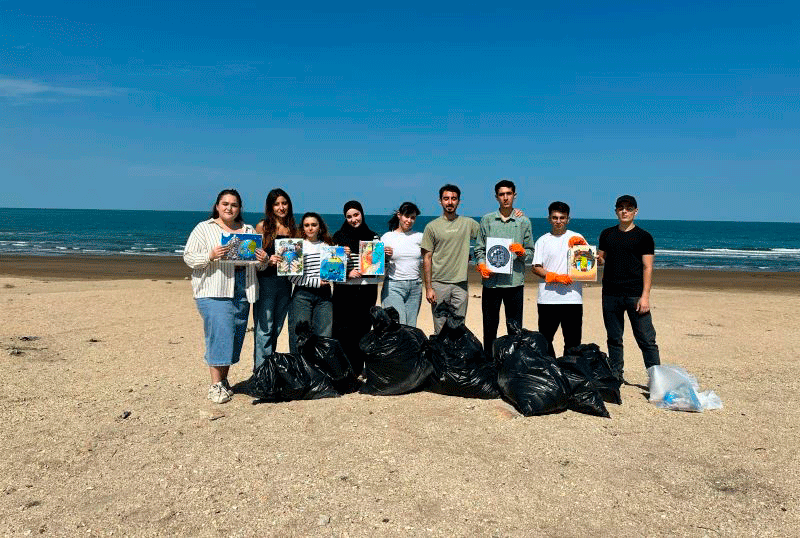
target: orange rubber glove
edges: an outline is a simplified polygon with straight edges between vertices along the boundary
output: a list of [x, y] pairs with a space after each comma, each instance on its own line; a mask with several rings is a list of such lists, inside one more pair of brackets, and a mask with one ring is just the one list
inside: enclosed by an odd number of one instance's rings
[[545, 279], [547, 283], [557, 283], [565, 285], [568, 285], [572, 283], [572, 280], [570, 276], [566, 274], [557, 274], [553, 272], [547, 272]]
[[481, 263], [477, 264], [476, 269], [481, 275], [483, 279], [490, 278], [492, 275], [492, 271], [489, 270], [485, 263]]
[[572, 247], [576, 245], [587, 245], [585, 239], [579, 236], [574, 236], [570, 238], [568, 243], [569, 247]]
[[518, 256], [525, 256], [526, 254], [525, 250], [521, 244], [516, 243], [512, 243], [509, 247], [510, 251]]

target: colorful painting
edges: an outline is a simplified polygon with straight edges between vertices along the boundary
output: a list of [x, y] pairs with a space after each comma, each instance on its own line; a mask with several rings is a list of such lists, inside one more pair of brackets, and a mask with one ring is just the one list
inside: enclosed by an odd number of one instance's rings
[[512, 241], [510, 238], [499, 238], [487, 237], [486, 242], [486, 257], [485, 262], [488, 269], [494, 273], [505, 274], [511, 274], [512, 270], [514, 255], [509, 249]]
[[280, 258], [277, 267], [277, 276], [295, 276], [303, 274], [303, 240], [294, 238], [283, 238], [275, 240], [275, 252]]
[[344, 247], [336, 246], [322, 246], [320, 256], [320, 279], [324, 281], [335, 282], [344, 282], [346, 279], [346, 264], [347, 260]]
[[364, 276], [381, 276], [385, 274], [385, 267], [384, 244], [382, 241], [360, 241], [359, 250], [359, 272]]
[[587, 245], [575, 245], [569, 249], [568, 258], [569, 275], [573, 281], [597, 281], [597, 252], [595, 246]]
[[236, 264], [242, 264], [259, 263], [254, 252], [262, 247], [262, 236], [259, 234], [235, 233], [223, 233], [221, 239], [221, 246], [228, 246], [225, 253], [220, 260]]

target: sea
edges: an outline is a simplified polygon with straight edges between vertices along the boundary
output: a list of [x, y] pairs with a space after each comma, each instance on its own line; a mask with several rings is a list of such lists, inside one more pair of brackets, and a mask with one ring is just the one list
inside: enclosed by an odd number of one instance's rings
[[[0, 255], [26, 255], [49, 256], [79, 255], [138, 256], [181, 256], [186, 239], [195, 225], [209, 216], [207, 212], [122, 210], [48, 209], [0, 208]], [[656, 245], [655, 267], [699, 270], [762, 271], [768, 272], [800, 271], [800, 223], [707, 221], [639, 220], [635, 222], [653, 235]], [[605, 228], [617, 224], [615, 219], [576, 219], [571, 220], [569, 228], [583, 235], [590, 244], [596, 245], [600, 232]], [[372, 229], [381, 234], [387, 230], [388, 215], [367, 215], [366, 221]], [[545, 218], [532, 219], [534, 239], [550, 230]], [[341, 214], [322, 215], [332, 233], [344, 222]], [[414, 227], [422, 232], [425, 225], [438, 216], [419, 216]], [[245, 222], [255, 224], [263, 215], [245, 212]]]

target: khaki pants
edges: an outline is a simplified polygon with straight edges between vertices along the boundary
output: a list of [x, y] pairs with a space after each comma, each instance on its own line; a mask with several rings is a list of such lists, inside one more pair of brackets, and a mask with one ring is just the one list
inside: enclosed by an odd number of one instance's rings
[[[468, 300], [468, 286], [466, 281], [457, 283], [445, 283], [433, 281], [431, 285], [436, 294], [437, 299], [437, 303], [445, 302], [454, 308], [456, 314], [462, 316], [466, 315]], [[438, 335], [445, 323], [446, 318], [433, 316], [434, 333]], [[436, 304], [432, 305], [432, 314], [435, 309]]]

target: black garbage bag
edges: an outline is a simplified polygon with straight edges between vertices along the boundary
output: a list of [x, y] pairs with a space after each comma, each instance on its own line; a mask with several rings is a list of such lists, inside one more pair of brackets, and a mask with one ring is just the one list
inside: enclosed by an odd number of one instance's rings
[[308, 363], [324, 372], [332, 381], [337, 382], [352, 376], [352, 370], [348, 359], [340, 343], [335, 339], [314, 334], [309, 323], [304, 321], [297, 324], [296, 331], [298, 348], [302, 356]]
[[610, 414], [606, 408], [602, 398], [595, 386], [590, 366], [587, 358], [583, 356], [564, 356], [558, 360], [558, 365], [562, 372], [564, 379], [568, 382], [570, 389], [568, 401], [568, 408], [574, 411], [601, 417], [610, 418]]
[[598, 344], [585, 344], [568, 349], [567, 353], [563, 359], [574, 356], [582, 357], [586, 362], [591, 373], [591, 377], [594, 386], [604, 401], [608, 403], [620, 404], [622, 403], [620, 390], [621, 382], [613, 373], [608, 361], [607, 355], [601, 351]]
[[540, 333], [523, 329], [516, 322], [509, 325], [510, 334], [497, 339], [493, 346], [493, 355], [499, 367], [498, 384], [502, 395], [515, 406], [518, 411], [525, 416], [531, 416], [561, 412], [568, 409], [570, 388], [560, 369], [553, 358], [548, 355], [548, 342]]
[[436, 309], [435, 315], [448, 317], [439, 335], [432, 335], [428, 342], [427, 357], [433, 368], [433, 372], [427, 390], [438, 393], [462, 397], [491, 399], [499, 397], [499, 390], [497, 386], [497, 369], [484, 351], [482, 344], [465, 325], [463, 316], [456, 315], [451, 309], [442, 307], [442, 302]]
[[548, 356], [540, 354], [525, 346], [521, 346], [506, 355], [505, 360], [500, 369], [498, 377], [498, 382], [501, 392], [515, 407], [523, 416], [531, 416], [562, 412], [569, 407], [569, 386], [554, 360]]
[[498, 368], [502, 365], [507, 355], [512, 353], [521, 346], [528, 347], [531, 351], [543, 356], [549, 356], [549, 342], [541, 333], [522, 328], [516, 320], [512, 320], [507, 323], [508, 334], [495, 340], [492, 350], [493, 359], [495, 364]]
[[265, 401], [276, 402], [296, 400], [308, 400], [340, 396], [334, 389], [328, 376], [318, 369], [312, 366], [300, 356], [281, 353], [272, 353], [256, 370], [254, 374], [256, 383], [255, 396]]
[[378, 306], [374, 306], [369, 310], [373, 320], [373, 329], [360, 340], [360, 348], [365, 354], [365, 365], [364, 370], [365, 382], [360, 389], [361, 393], [375, 395], [395, 395], [407, 393], [416, 390], [427, 381], [432, 369], [425, 356], [425, 349], [427, 345], [427, 339], [422, 331], [416, 328], [399, 324], [397, 313], [392, 307], [385, 310]]

